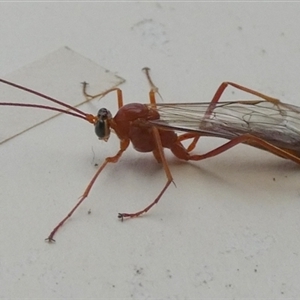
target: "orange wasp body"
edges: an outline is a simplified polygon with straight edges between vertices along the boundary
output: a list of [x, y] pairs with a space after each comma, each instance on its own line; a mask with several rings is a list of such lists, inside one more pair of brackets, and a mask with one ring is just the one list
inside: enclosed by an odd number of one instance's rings
[[[247, 144], [267, 151], [300, 164], [300, 108], [292, 105], [283, 103], [276, 99], [231, 82], [223, 82], [216, 92], [211, 102], [207, 103], [175, 103], [157, 104], [155, 98], [156, 88], [149, 75], [149, 69], [145, 68], [146, 75], [151, 86], [149, 95], [150, 104], [134, 103], [123, 105], [122, 91], [117, 88], [113, 88], [101, 94], [93, 96], [86, 93], [86, 84], [84, 84], [84, 94], [88, 100], [97, 97], [102, 97], [113, 91], [117, 92], [119, 110], [113, 118], [107, 109], [101, 108], [96, 116], [84, 112], [65, 103], [45, 95], [7, 81], [0, 79], [4, 83], [37, 95], [62, 106], [66, 109], [43, 105], [18, 103], [0, 102], [4, 106], [19, 106], [53, 110], [84, 119], [94, 125], [96, 134], [100, 140], [108, 141], [111, 130], [117, 135], [120, 141], [120, 148], [116, 155], [106, 158], [95, 174], [77, 203], [67, 215], [52, 231], [46, 240], [50, 242], [54, 242], [54, 236], [58, 230], [73, 213], [88, 195], [96, 179], [108, 163], [116, 163], [130, 144], [139, 152], [152, 152], [156, 160], [163, 165], [167, 177], [167, 181], [160, 193], [146, 208], [134, 213], [120, 213], [118, 217], [122, 219], [136, 217], [146, 212], [157, 203], [173, 180], [168, 164], [164, 155], [164, 148], [170, 149], [173, 154], [179, 159], [197, 161], [217, 155], [240, 143]], [[217, 148], [204, 154], [191, 154], [201, 136], [209, 136], [225, 138], [229, 141]], [[218, 102], [222, 94], [228, 85], [261, 98], [261, 100]], [[191, 140], [190, 146], [186, 147], [181, 143], [186, 140]], [[185, 132], [180, 135], [176, 132]]]

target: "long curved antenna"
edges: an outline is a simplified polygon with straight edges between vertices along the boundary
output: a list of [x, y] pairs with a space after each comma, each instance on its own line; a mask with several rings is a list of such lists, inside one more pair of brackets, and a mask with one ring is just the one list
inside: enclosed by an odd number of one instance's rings
[[[26, 107], [43, 109], [47, 110], [51, 110], [81, 118], [93, 124], [97, 121], [97, 117], [92, 115], [93, 114], [88, 114], [80, 110], [79, 109], [68, 104], [56, 99], [39, 92], [33, 90], [17, 84], [11, 82], [0, 78], [0, 82], [14, 87], [43, 98], [47, 100], [60, 105], [67, 108], [69, 110], [66, 110], [50, 106], [37, 104], [25, 103], [0, 102], [0, 106], [11, 106]], [[74, 112], [72, 112], [68, 111], [70, 110]]]
[[0, 82], [15, 87], [15, 88], [23, 90], [27, 92], [43, 98], [50, 101], [65, 107], [78, 113], [82, 115], [87, 115], [87, 114], [80, 110], [68, 104], [51, 97], [39, 92], [33, 90], [17, 84], [11, 82], [0, 78]]

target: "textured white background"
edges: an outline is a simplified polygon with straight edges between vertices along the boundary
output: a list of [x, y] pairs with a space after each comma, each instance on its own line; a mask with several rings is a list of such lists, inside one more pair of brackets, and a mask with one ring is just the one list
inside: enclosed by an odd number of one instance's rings
[[[247, 146], [239, 146], [215, 158], [200, 163], [184, 163], [167, 155], [177, 187], [171, 186], [159, 204], [146, 216], [121, 223], [117, 218], [117, 212], [133, 212], [146, 206], [161, 189], [165, 181], [164, 172], [151, 155], [137, 153], [131, 147], [117, 165], [107, 167], [96, 183], [89, 197], [72, 218], [56, 235], [57, 243], [53, 245], [44, 243], [44, 239], [55, 225], [75, 203], [96, 170], [94, 165], [118, 150], [118, 141], [113, 136], [108, 143], [101, 143], [94, 136], [90, 126], [67, 116], [60, 116], [0, 146], [0, 298], [45, 298], [65, 299], [69, 298], [120, 299], [189, 299], [296, 298], [300, 296], [299, 280], [300, 178], [299, 167], [293, 163]], [[0, 74], [3, 76], [63, 46], [68, 47], [128, 80], [122, 87], [126, 102], [148, 102], [148, 85], [141, 70], [145, 66], [151, 67], [154, 82], [158, 85], [165, 102], [209, 101], [221, 81], [230, 80], [300, 106], [300, 92], [299, 77], [300, 70], [299, 3], [162, 3], [88, 3], [61, 3], [0, 3]], [[203, 139], [196, 150], [201, 153], [219, 145], [222, 141], [215, 139]], [[95, 108], [104, 105], [115, 111], [115, 95], [111, 95], [101, 102], [94, 102]], [[225, 98], [234, 99], [249, 96], [229, 92]], [[15, 123], [26, 110], [11, 108], [16, 114]], [[89, 110], [90, 106], [84, 105], [82, 109]]]

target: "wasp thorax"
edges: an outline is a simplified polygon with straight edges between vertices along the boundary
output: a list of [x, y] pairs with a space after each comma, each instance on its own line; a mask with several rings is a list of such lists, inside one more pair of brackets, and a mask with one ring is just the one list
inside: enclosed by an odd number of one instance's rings
[[95, 124], [95, 132], [99, 139], [107, 141], [110, 135], [110, 127], [108, 121], [109, 120], [112, 118], [110, 111], [105, 108], [101, 108], [98, 112], [97, 116], [98, 120], [97, 121]]

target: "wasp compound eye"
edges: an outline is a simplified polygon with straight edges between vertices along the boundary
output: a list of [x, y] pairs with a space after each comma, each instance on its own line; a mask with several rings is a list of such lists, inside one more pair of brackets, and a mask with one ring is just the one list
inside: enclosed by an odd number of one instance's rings
[[110, 127], [108, 123], [108, 120], [112, 118], [112, 116], [110, 112], [106, 108], [102, 108], [98, 111], [97, 118], [98, 116], [98, 120], [95, 124], [95, 132], [99, 139], [107, 141], [110, 135]]

